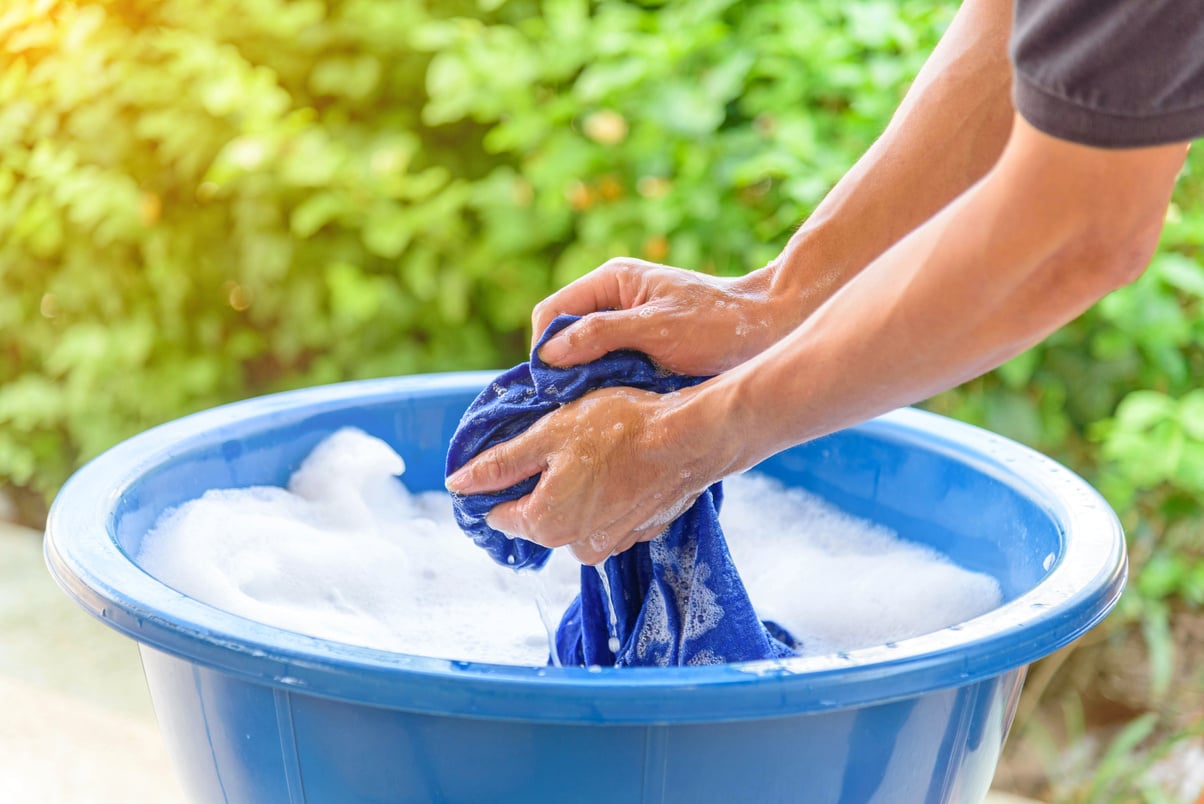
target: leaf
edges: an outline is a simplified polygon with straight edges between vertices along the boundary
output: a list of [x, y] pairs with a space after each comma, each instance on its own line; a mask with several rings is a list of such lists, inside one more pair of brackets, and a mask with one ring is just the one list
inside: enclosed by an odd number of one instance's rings
[[612, 98], [620, 93], [640, 85], [647, 77], [651, 67], [645, 59], [630, 57], [595, 64], [586, 67], [573, 86], [573, 94], [584, 105], [597, 104]]
[[[1194, 495], [1204, 494], [1204, 444], [1196, 443], [1190, 443], [1185, 445], [1175, 470], [1173, 478], [1174, 485], [1181, 489]], [[1175, 513], [1164, 504], [1163, 511], [1169, 515]], [[1191, 506], [1193, 513], [1199, 506], [1194, 501]], [[1187, 511], [1179, 514], [1179, 516], [1186, 515]]]
[[447, 273], [440, 281], [437, 299], [442, 316], [448, 323], [457, 324], [466, 321], [468, 309], [468, 284], [463, 274], [457, 273]]
[[309, 88], [317, 95], [339, 96], [355, 100], [363, 100], [369, 97], [377, 90], [382, 74], [382, 68], [379, 60], [371, 54], [360, 54], [351, 56], [342, 55], [324, 58], [315, 65], [309, 76]]
[[351, 327], [370, 321], [380, 309], [382, 298], [382, 291], [379, 278], [367, 275], [358, 267], [350, 263], [336, 262], [326, 268], [326, 281], [330, 296], [330, 306], [333, 317], [345, 327]]
[[1040, 363], [1041, 351], [1038, 346], [1027, 350], [1001, 365], [995, 371], [1007, 387], [1016, 390], [1025, 386], [1030, 380], [1034, 372]]
[[36, 374], [25, 374], [0, 387], [0, 422], [6, 422], [5, 431], [15, 436], [20, 432], [51, 424], [63, 413], [63, 392], [59, 386], [47, 378]]
[[1178, 420], [1188, 436], [1200, 442], [1204, 442], [1204, 389], [1193, 389], [1183, 396], [1178, 405]]
[[297, 238], [310, 238], [324, 226], [337, 218], [344, 208], [344, 200], [333, 192], [318, 192], [308, 198], [296, 207], [290, 214], [290, 230]]
[[1162, 600], [1176, 593], [1185, 576], [1185, 566], [1174, 556], [1163, 551], [1154, 554], [1141, 568], [1136, 580], [1138, 588], [1143, 598], [1151, 600]]
[[382, 203], [375, 206], [366, 219], [361, 235], [365, 247], [374, 255], [389, 258], [395, 258], [399, 256], [410, 241], [413, 233], [413, 226], [404, 209], [394, 204]]
[[[1148, 660], [1150, 672], [1150, 692], [1154, 703], [1164, 700], [1174, 677], [1174, 663], [1175, 647], [1169, 624], [1169, 615], [1164, 605], [1151, 605], [1146, 607], [1146, 613], [1142, 623], [1142, 632], [1148, 652]], [[1134, 742], [1140, 742], [1148, 733], [1142, 734], [1140, 729], [1134, 729], [1134, 735], [1141, 734]]]
[[1204, 265], [1181, 254], [1170, 252], [1157, 255], [1152, 262], [1150, 269], [1169, 285], [1192, 296], [1204, 298]]
[[342, 147], [328, 135], [319, 129], [310, 129], [303, 132], [290, 140], [281, 150], [284, 157], [279, 168], [278, 178], [285, 184], [300, 187], [325, 187], [330, 185], [347, 160], [347, 155]]
[[1118, 407], [1116, 417], [1118, 425], [1129, 430], [1140, 431], [1150, 429], [1156, 424], [1175, 416], [1175, 402], [1165, 394], [1150, 390], [1138, 390], [1130, 393], [1124, 398]]
[[1104, 754], [1101, 758], [1099, 764], [1103, 772], [1100, 777], [1107, 779], [1110, 773], [1115, 773], [1118, 766], [1126, 763], [1139, 745], [1153, 733], [1158, 721], [1157, 713], [1149, 712], [1128, 723], [1112, 740]]
[[697, 85], [671, 84], [660, 91], [653, 108], [648, 111], [669, 131], [693, 137], [697, 137], [713, 133], [723, 120], [725, 112], [723, 105], [710, 97], [703, 87]]
[[725, 103], [739, 96], [745, 85], [746, 78], [755, 60], [755, 56], [752, 52], [737, 50], [717, 65], [704, 72], [701, 83], [707, 95], [716, 102]]
[[1037, 444], [1041, 437], [1041, 422], [1037, 406], [1032, 400], [1019, 393], [1004, 391], [999, 391], [989, 395], [986, 401], [986, 427], [1027, 444]]
[[423, 109], [422, 116], [425, 123], [434, 126], [449, 123], [464, 118], [478, 90], [462, 57], [454, 52], [445, 52], [436, 54], [426, 73], [426, 90], [430, 100]]

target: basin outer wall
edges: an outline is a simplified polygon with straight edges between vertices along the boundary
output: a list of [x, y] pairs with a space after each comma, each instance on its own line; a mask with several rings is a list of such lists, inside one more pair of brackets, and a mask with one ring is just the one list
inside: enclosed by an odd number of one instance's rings
[[535, 802], [702, 804], [744, 801], [825, 804], [980, 804], [989, 789], [1023, 684], [1026, 665], [978, 682], [878, 704], [757, 720], [627, 725], [539, 722], [424, 714], [334, 699], [250, 681], [140, 645], [142, 660], [155, 709], [179, 778], [190, 800], [203, 804], [313, 804]]

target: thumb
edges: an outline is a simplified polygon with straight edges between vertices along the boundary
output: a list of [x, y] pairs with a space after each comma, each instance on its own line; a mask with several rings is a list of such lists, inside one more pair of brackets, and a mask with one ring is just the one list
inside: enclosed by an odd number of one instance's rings
[[503, 490], [543, 471], [548, 466], [544, 451], [536, 449], [528, 431], [510, 440], [494, 446], [476, 456], [446, 478], [445, 485], [450, 492], [463, 495], [490, 493]]
[[597, 311], [626, 309], [633, 304], [640, 282], [640, 278], [650, 270], [661, 267], [655, 264], [632, 258], [617, 258], [608, 261], [584, 276], [577, 279], [536, 305], [532, 315], [532, 348], [553, 319], [562, 314], [586, 316]]

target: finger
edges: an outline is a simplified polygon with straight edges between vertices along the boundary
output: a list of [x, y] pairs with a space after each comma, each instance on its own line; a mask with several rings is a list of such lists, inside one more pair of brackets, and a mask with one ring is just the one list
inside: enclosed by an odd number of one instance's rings
[[589, 540], [580, 540], [569, 544], [568, 546], [574, 557], [582, 564], [588, 566], [595, 566], [604, 562], [611, 555], [613, 551], [609, 549], [600, 550], [590, 545]]
[[520, 537], [532, 541], [536, 540], [530, 530], [527, 514], [530, 494], [518, 499], [500, 503], [490, 510], [485, 519], [486, 523], [489, 527], [510, 537]]
[[539, 351], [539, 358], [550, 365], [561, 367], [569, 367], [593, 361], [610, 352], [622, 349], [634, 349], [652, 354], [652, 346], [658, 340], [659, 324], [654, 324], [647, 315], [655, 310], [650, 304], [633, 309], [596, 312], [585, 317], [563, 330], [544, 344]]
[[666, 531], [666, 527], [662, 526], [653, 526], [634, 530], [625, 538], [619, 541], [614, 547], [611, 552], [612, 555], [617, 555], [627, 551], [639, 543], [650, 541]]
[[589, 566], [593, 566], [603, 562], [615, 552], [613, 548], [613, 538], [608, 531], [599, 529], [593, 532], [589, 537], [576, 539], [568, 543], [569, 550], [580, 563]]
[[626, 285], [628, 278], [645, 265], [642, 261], [631, 259], [615, 259], [606, 263], [554, 293], [535, 306], [532, 315], [532, 348], [554, 318], [562, 314], [585, 315], [599, 311], [630, 306]]
[[612, 540], [607, 531], [597, 531], [587, 539], [583, 539], [570, 543], [569, 548], [580, 563], [587, 565], [595, 565], [630, 549], [638, 542], [650, 540], [665, 529], [657, 528], [655, 529], [637, 529], [616, 540]]
[[540, 513], [534, 493], [515, 500], [499, 503], [486, 516], [486, 524], [495, 530], [507, 535], [520, 537], [549, 548], [555, 548], [570, 543], [576, 536], [557, 535], [556, 529], [546, 524], [554, 517]]
[[654, 527], [650, 528], [639, 529], [631, 532], [628, 537], [615, 546], [613, 553], [616, 555], [627, 551], [639, 543], [649, 541], [653, 539], [664, 532], [665, 528], [661, 527]]
[[476, 456], [446, 478], [445, 485], [449, 491], [461, 495], [488, 493], [502, 490], [543, 471], [547, 465], [547, 454], [539, 445], [537, 431], [530, 430], [512, 439], [492, 447]]

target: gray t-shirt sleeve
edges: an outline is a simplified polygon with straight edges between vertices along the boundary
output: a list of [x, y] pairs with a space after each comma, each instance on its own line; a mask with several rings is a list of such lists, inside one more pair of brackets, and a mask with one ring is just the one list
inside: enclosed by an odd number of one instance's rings
[[1097, 147], [1138, 147], [1204, 138], [1204, 0], [1015, 0], [1013, 29], [1010, 47], [1014, 70], [1013, 93], [1016, 109], [1032, 126], [1055, 137]]

